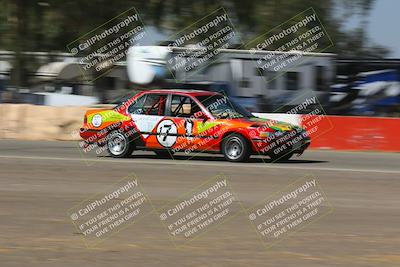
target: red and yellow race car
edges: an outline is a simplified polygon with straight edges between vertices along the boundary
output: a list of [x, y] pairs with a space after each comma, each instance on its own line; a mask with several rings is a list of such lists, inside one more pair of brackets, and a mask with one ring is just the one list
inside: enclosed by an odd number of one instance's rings
[[161, 157], [173, 157], [175, 152], [183, 152], [188, 155], [199, 152], [222, 153], [229, 162], [245, 161], [252, 155], [268, 155], [274, 160], [287, 160], [294, 154], [301, 154], [310, 145], [310, 139], [305, 130], [300, 127], [285, 123], [256, 117], [222, 94], [207, 91], [193, 90], [166, 90], [150, 90], [141, 92], [117, 105], [112, 109], [102, 109], [90, 110], [86, 112], [83, 126], [80, 130], [80, 135], [84, 140], [86, 146], [94, 145], [106, 148], [111, 156], [118, 158], [130, 156], [134, 150], [151, 150]]

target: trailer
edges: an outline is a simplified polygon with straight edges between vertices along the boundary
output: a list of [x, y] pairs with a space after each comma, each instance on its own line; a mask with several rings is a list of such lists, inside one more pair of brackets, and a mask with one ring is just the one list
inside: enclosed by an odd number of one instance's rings
[[[279, 109], [286, 109], [303, 101], [302, 96], [309, 94], [317, 96], [321, 104], [327, 103], [329, 96], [329, 89], [335, 77], [335, 54], [325, 53], [312, 53], [297, 51], [285, 52], [230, 49], [219, 49], [218, 56], [210, 60], [203, 60], [204, 64], [195, 68], [190, 68], [194, 57], [200, 60], [206, 56], [201, 53], [201, 48], [160, 46], [136, 46], [129, 49], [126, 61], [129, 80], [135, 84], [147, 86], [160, 83], [169, 84], [186, 84], [190, 85], [197, 84], [204, 89], [204, 84], [208, 84], [212, 87], [225, 88], [223, 93], [235, 98], [245, 106], [250, 107], [255, 111], [269, 112]], [[278, 64], [274, 64], [274, 68], [261, 68], [258, 61], [263, 60], [267, 63], [283, 57], [288, 63], [292, 57], [298, 59], [291, 64], [287, 64], [284, 68], [277, 68]]]

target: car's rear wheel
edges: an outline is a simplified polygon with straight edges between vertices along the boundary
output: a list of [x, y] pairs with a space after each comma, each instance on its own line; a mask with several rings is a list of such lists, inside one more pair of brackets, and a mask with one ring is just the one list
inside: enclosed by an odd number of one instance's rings
[[223, 139], [222, 146], [222, 153], [223, 153], [226, 160], [233, 162], [241, 162], [246, 161], [249, 159], [250, 155], [250, 147], [247, 141], [242, 135], [238, 134], [230, 134]]
[[166, 150], [156, 150], [154, 151], [157, 156], [157, 157], [162, 158], [168, 158], [166, 159], [172, 158], [174, 153], [172, 152], [174, 151]]
[[112, 157], [119, 158], [129, 157], [133, 152], [135, 147], [133, 141], [125, 134], [124, 133], [117, 130], [113, 130], [115, 131], [110, 132], [107, 137], [107, 148], [109, 153]]

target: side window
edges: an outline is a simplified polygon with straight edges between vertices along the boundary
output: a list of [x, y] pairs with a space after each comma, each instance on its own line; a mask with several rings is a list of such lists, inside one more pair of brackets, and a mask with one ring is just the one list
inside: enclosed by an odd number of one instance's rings
[[143, 114], [143, 108], [144, 102], [146, 98], [146, 95], [143, 95], [137, 99], [129, 106], [128, 111], [131, 114]]
[[171, 107], [171, 116], [178, 117], [189, 117], [193, 115], [201, 110], [197, 104], [190, 98], [185, 96], [175, 95], [172, 96]]
[[167, 95], [153, 94], [148, 94], [144, 103], [143, 108], [143, 113], [147, 115], [157, 115], [161, 116], [165, 115], [165, 107], [166, 103]]

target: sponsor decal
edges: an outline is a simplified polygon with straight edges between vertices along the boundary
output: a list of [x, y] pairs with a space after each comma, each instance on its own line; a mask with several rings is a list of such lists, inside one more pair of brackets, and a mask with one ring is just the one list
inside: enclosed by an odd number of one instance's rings
[[193, 136], [193, 125], [194, 125], [193, 121], [189, 119], [190, 120], [185, 120], [184, 127], [185, 125], [185, 132], [186, 137], [188, 140], [192, 140], [193, 139], [192, 134]]
[[197, 128], [198, 134], [200, 134], [208, 130], [213, 127], [218, 125], [222, 123], [223, 122], [197, 122]]
[[102, 123], [102, 116], [99, 114], [95, 114], [97, 115], [94, 115], [91, 121], [93, 126], [96, 127], [100, 127]]
[[[120, 113], [113, 110], [105, 110], [103, 111], [102, 111], [91, 114], [88, 115], [88, 121], [91, 121], [93, 125], [93, 126], [98, 127], [93, 122], [95, 116], [100, 116], [101, 118], [101, 123], [109, 122], [126, 121], [130, 120], [130, 117], [124, 115]], [[98, 118], [95, 119], [98, 120]]]
[[277, 131], [290, 131], [292, 130], [292, 126], [290, 124], [286, 124], [278, 123], [280, 124], [275, 124], [269, 127]]

